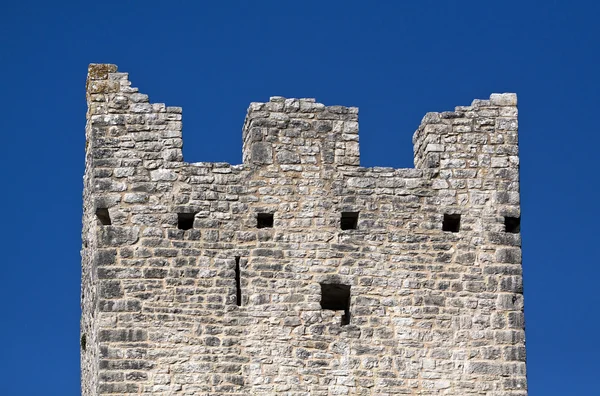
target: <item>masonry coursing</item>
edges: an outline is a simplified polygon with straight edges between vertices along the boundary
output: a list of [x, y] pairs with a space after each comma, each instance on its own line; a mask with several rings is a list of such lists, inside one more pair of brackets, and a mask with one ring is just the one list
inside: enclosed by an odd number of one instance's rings
[[[526, 396], [526, 380], [520, 232], [506, 229], [506, 219], [520, 219], [516, 95], [497, 93], [451, 112], [427, 113], [414, 135], [415, 169], [365, 168], [359, 165], [358, 108], [322, 105], [311, 99], [272, 98], [268, 103], [251, 103], [243, 128], [243, 164], [182, 162], [181, 108], [150, 103], [114, 65], [91, 64], [88, 72], [82, 268], [82, 395], [451, 395]], [[343, 323], [344, 310], [322, 309], [322, 284], [350, 285], [349, 320]], [[341, 213], [359, 213], [356, 229], [340, 229]], [[458, 232], [442, 231], [445, 215], [461, 215]], [[257, 228], [257, 214], [273, 214], [273, 227]], [[193, 216], [193, 228], [182, 230], [178, 214]], [[104, 209], [110, 220], [97, 214]]]

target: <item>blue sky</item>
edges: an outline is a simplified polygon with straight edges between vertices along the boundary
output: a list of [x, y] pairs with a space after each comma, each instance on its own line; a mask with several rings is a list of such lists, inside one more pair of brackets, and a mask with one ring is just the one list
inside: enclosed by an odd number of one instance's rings
[[517, 92], [519, 96], [522, 193], [522, 224], [529, 389], [532, 396], [598, 395], [598, 358], [600, 261], [596, 247], [600, 224], [598, 210], [600, 132], [598, 128], [600, 42], [599, 3], [594, 1], [306, 1], [211, 1], [93, 1], [89, 2], [5, 1], [0, 6], [0, 95], [3, 179], [1, 183], [2, 233], [0, 338], [4, 344], [0, 357], [0, 395], [79, 395], [79, 325], [81, 198], [84, 166], [85, 80], [88, 63], [116, 63], [152, 101], [183, 107], [185, 161], [241, 162], [241, 126], [250, 101], [267, 101], [269, 96], [314, 97], [321, 103], [360, 106], [361, 165], [412, 167], [412, 134], [427, 111], [446, 111], [496, 92]]

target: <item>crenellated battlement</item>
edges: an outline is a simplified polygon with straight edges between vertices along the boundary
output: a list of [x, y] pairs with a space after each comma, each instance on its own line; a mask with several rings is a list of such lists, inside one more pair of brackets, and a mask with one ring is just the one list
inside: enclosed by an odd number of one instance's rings
[[[491, 164], [491, 157], [497, 154], [501, 156], [508, 154], [514, 157], [518, 156], [517, 146], [518, 142], [517, 105], [516, 94], [492, 94], [489, 100], [474, 100], [471, 106], [457, 106], [454, 112], [427, 113], [413, 136], [416, 167], [431, 168], [439, 168], [441, 160], [451, 160], [454, 152], [458, 155], [455, 162], [462, 163], [467, 152], [481, 154], [482, 156], [472, 156], [471, 167], [477, 167], [480, 162], [484, 166]], [[498, 146], [506, 147], [507, 144], [513, 147], [507, 152], [496, 153]], [[475, 150], [472, 146], [479, 146]]]
[[[266, 103], [251, 102], [242, 128], [243, 160], [244, 164], [265, 165], [279, 164], [287, 168], [300, 164], [316, 164], [342, 166], [359, 166], [360, 160], [358, 129], [358, 107], [326, 106], [310, 98], [298, 99], [278, 97], [273, 97]], [[155, 135], [137, 134], [138, 140], [158, 142], [164, 149], [163, 159], [182, 163], [181, 142], [181, 108], [149, 103], [148, 95], [139, 93], [138, 88], [132, 88], [127, 73], [118, 73], [116, 65], [102, 64], [92, 64], [89, 68], [87, 81], [88, 119], [94, 126], [103, 127], [127, 125], [127, 132], [146, 132], [155, 131]], [[474, 100], [471, 106], [458, 106], [454, 112], [427, 113], [413, 136], [416, 168], [438, 168], [445, 153], [456, 152], [459, 146], [504, 144], [501, 137], [489, 135], [501, 130], [508, 139], [507, 143], [517, 147], [517, 103], [515, 94], [492, 94], [489, 100]]]
[[353, 107], [328, 106], [318, 103], [313, 99], [288, 99], [281, 97], [272, 97], [268, 103], [252, 103], [248, 110], [243, 130], [243, 156], [244, 162], [258, 165], [277, 164], [287, 169], [298, 168], [302, 165], [317, 165], [325, 167], [338, 166], [359, 166], [358, 127], [358, 109]]
[[182, 149], [182, 109], [150, 102], [114, 65], [90, 65], [87, 82], [86, 167], [85, 171], [82, 264], [82, 395], [385, 395], [526, 396], [525, 348], [522, 285], [517, 106], [515, 94], [495, 94], [449, 112], [426, 114], [414, 135], [415, 169], [360, 167], [357, 107], [326, 106], [311, 99], [271, 98], [267, 103], [251, 103], [242, 130], [243, 164], [183, 162]]

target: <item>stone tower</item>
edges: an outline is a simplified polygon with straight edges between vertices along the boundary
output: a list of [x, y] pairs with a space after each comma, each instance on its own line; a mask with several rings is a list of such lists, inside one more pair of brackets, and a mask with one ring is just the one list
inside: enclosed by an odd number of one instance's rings
[[496, 94], [450, 112], [426, 114], [414, 137], [415, 169], [367, 168], [359, 166], [358, 111], [355, 107], [326, 106], [311, 99], [272, 98], [266, 103], [251, 103], [243, 127], [243, 164], [182, 162], [181, 108], [150, 103], [113, 64], [92, 64], [88, 74], [82, 266], [81, 366], [83, 395], [380, 395], [527, 396], [522, 284], [517, 119], [516, 95]]

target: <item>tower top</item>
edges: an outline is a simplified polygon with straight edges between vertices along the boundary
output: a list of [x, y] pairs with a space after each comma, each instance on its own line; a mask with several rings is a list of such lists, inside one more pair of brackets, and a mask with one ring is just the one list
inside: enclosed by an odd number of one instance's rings
[[82, 264], [82, 309], [81, 332], [82, 395], [376, 395], [383, 394], [527, 396], [526, 383], [521, 254], [517, 104], [515, 94], [495, 94], [449, 112], [427, 113], [413, 136], [415, 169], [360, 167], [357, 107], [326, 106], [313, 100], [273, 97], [266, 103], [251, 103], [242, 130], [243, 164], [187, 163], [182, 160], [182, 108], [151, 102], [114, 65], [91, 64], [88, 73]]

